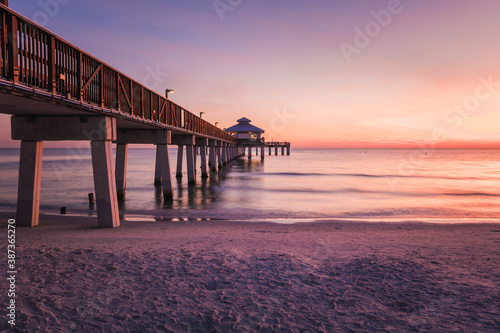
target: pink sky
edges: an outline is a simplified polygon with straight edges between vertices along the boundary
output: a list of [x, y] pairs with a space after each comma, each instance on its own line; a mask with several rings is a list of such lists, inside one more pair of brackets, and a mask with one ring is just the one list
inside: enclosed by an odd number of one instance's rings
[[[400, 1], [256, 1], [242, 0], [219, 16], [211, 1], [168, 2], [156, 0], [146, 2], [130, 1], [85, 1], [51, 0], [52, 6], [44, 8], [37, 2], [11, 1], [11, 7], [26, 17], [40, 21], [45, 17], [45, 27], [97, 57], [159, 92], [169, 87], [176, 90], [171, 99], [194, 113], [205, 112], [204, 119], [228, 128], [242, 115], [250, 118], [253, 124], [266, 129], [265, 138], [291, 142], [296, 147], [414, 147], [422, 143], [436, 143], [441, 147], [500, 147], [500, 136], [497, 127], [500, 122], [500, 45], [499, 22], [500, 2], [491, 0]], [[18, 143], [10, 140], [9, 117], [0, 115], [0, 147], [17, 147]], [[357, 50], [346, 57], [345, 49]], [[358, 35], [362, 30], [368, 37]]]

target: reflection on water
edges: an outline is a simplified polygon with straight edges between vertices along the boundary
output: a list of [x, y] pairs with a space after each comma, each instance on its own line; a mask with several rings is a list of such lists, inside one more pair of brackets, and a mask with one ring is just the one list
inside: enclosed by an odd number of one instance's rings
[[[174, 201], [163, 201], [162, 187], [154, 185], [155, 149], [129, 149], [126, 198], [119, 203], [120, 213], [125, 219], [134, 216], [151, 216], [153, 220], [198, 219], [231, 219], [246, 220], [267, 218], [284, 220], [293, 219], [303, 220], [332, 217], [357, 218], [422, 218], [496, 218], [500, 201], [500, 153], [495, 150], [437, 150], [415, 160], [416, 150], [307, 149], [294, 149], [290, 156], [270, 156], [238, 159], [216, 172], [211, 172], [208, 178], [202, 178], [198, 159], [196, 185], [188, 185], [186, 173], [182, 178], [176, 178], [174, 168], [172, 174]], [[43, 160], [41, 206], [43, 212], [59, 213], [60, 207], [66, 207], [69, 214], [96, 214], [95, 206], [89, 206], [87, 194], [94, 191], [90, 154], [89, 149], [45, 149]], [[17, 194], [17, 181], [19, 149], [0, 149], [0, 208], [15, 209]], [[170, 151], [171, 164], [175, 167], [177, 155], [175, 148]]]

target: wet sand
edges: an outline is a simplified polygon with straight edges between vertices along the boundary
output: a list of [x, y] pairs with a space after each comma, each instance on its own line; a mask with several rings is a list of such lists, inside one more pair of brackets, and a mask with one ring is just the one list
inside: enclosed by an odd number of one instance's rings
[[[119, 229], [98, 229], [96, 219], [91, 217], [41, 216], [39, 228], [17, 228], [17, 309], [16, 328], [22, 331], [105, 332], [416, 332], [499, 332], [500, 325], [500, 224], [484, 224], [371, 223], [334, 221], [288, 225], [256, 222], [252, 223], [217, 221], [191, 222], [123, 222]], [[6, 221], [14, 214], [1, 213], [0, 229], [7, 235]], [[2, 304], [6, 304], [7, 281], [1, 279]], [[1, 331], [16, 331], [6, 324], [6, 317], [2, 314]], [[2, 248], [6, 249], [6, 237], [1, 237]]]

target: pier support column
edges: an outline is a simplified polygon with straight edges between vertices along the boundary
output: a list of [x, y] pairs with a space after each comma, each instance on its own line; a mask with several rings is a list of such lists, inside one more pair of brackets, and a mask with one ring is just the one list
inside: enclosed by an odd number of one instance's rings
[[264, 160], [265, 152], [265, 148], [263, 145], [261, 148], [261, 160]]
[[169, 154], [168, 145], [166, 144], [158, 144], [156, 148], [156, 153], [157, 151], [156, 157], [157, 159], [156, 164], [159, 169], [162, 188], [164, 200], [168, 200], [169, 201], [173, 200], [173, 187], [172, 183], [171, 174]]
[[112, 148], [112, 140], [116, 140], [116, 119], [102, 116], [12, 116], [11, 121], [11, 136], [13, 140], [22, 140], [21, 149], [20, 178], [18, 204], [19, 224], [33, 226], [38, 223], [38, 216], [40, 189], [41, 156], [42, 141], [91, 141], [92, 161], [98, 218], [98, 226], [103, 227], [119, 227], [119, 219], [115, 172], [114, 168]]
[[116, 227], [120, 226], [115, 177], [113, 166], [113, 162], [112, 141], [91, 141], [91, 146], [92, 160], [94, 179], [94, 184], [96, 195], [98, 222], [98, 227]]
[[[116, 158], [116, 166], [115, 170], [117, 187], [118, 198], [124, 197], [125, 193], [125, 175], [123, 178], [123, 187], [121, 184], [122, 174], [126, 175], [128, 144], [152, 144], [156, 145], [156, 153], [155, 168], [154, 185], [162, 185], [162, 169], [163, 147], [158, 147], [161, 145], [168, 145], [171, 141], [171, 130], [132, 129], [121, 129], [117, 130], [115, 143], [117, 143]], [[120, 194], [122, 188], [123, 190], [123, 195]], [[124, 168], [123, 172], [119, 169]]]
[[191, 145], [186, 145], [186, 159], [188, 178], [188, 184], [195, 184], [195, 172], [194, 167], [195, 169], [194, 160], [194, 156], [195, 146]]
[[161, 172], [160, 157], [161, 159], [159, 148], [158, 150], [158, 145], [156, 148], [155, 173], [154, 180], [154, 185], [161, 185], [162, 183]]
[[197, 164], [198, 147], [198, 146], [196, 145], [197, 146], [193, 146], [193, 158], [194, 172], [196, 176], [197, 170], [196, 168]]
[[281, 155], [285, 155], [285, 146], [282, 146], [281, 149]]
[[287, 155], [290, 155], [290, 145], [287, 145]]
[[209, 142], [209, 163], [211, 171], [217, 171], [216, 152], [216, 140], [210, 139]]
[[195, 135], [187, 135], [184, 134], [180, 135], [171, 135], [171, 140], [172, 144], [178, 145], [178, 150], [177, 173], [177, 177], [179, 177], [179, 172], [182, 176], [182, 156], [183, 146], [187, 147], [186, 148], [186, 159], [188, 175], [188, 183], [193, 184], [195, 180], [194, 159], [194, 146], [196, 145], [195, 140]]
[[40, 194], [41, 184], [42, 160], [43, 142], [39, 141], [22, 141], [21, 145], [19, 171], [17, 207], [16, 225], [23, 227], [34, 227], [38, 225], [39, 217]]
[[206, 138], [196, 138], [196, 145], [199, 147], [200, 151], [201, 176], [202, 178], [206, 178], [208, 177], [207, 166], [207, 148], [209, 144], [209, 140]]
[[[128, 154], [128, 144], [119, 143], [116, 147], [116, 162], [115, 166], [116, 180], [117, 196], [120, 201], [125, 197], [126, 185], [127, 160]], [[155, 183], [156, 181], [156, 175], [155, 177]]]
[[201, 167], [202, 175], [201, 173], [202, 178], [206, 178], [208, 177], [207, 166], [207, 147], [201, 147]]
[[181, 178], [182, 176], [182, 172], [183, 156], [184, 146], [180, 145], [178, 145], [177, 164], [176, 178]]
[[224, 166], [222, 156], [223, 143], [219, 141], [217, 147], [217, 152], [218, 168], [220, 169]]
[[269, 152], [268, 153], [270, 157], [271, 155], [271, 146], [269, 146]]
[[224, 165], [227, 165], [229, 163], [228, 152], [228, 143], [226, 142], [224, 142], [223, 151], [223, 161]]
[[256, 147], [256, 156], [259, 156], [259, 147]]
[[250, 145], [248, 148], [248, 159], [251, 160], [252, 156], [252, 148]]

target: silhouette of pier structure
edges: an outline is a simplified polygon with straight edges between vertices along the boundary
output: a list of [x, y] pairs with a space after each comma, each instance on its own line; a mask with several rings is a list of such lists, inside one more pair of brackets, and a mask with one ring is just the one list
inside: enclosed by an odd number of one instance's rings
[[[128, 146], [132, 144], [149, 144], [156, 145], [155, 183], [162, 185], [164, 200], [172, 200], [173, 194], [168, 147], [172, 145], [178, 145], [177, 175], [181, 177], [183, 166], [183, 153], [186, 153], [186, 166], [189, 184], [196, 183], [195, 170], [196, 151], [200, 151], [202, 177], [208, 177], [209, 170], [216, 171], [242, 154], [242, 148], [237, 146], [238, 140], [223, 130], [211, 124], [171, 101], [148, 88], [12, 10], [8, 6], [8, 0], [0, 0], [0, 113], [11, 114], [12, 139], [21, 141], [16, 225], [32, 227], [38, 225], [40, 198], [43, 141], [90, 141], [98, 224], [101, 227], [119, 227], [118, 199], [125, 196]], [[112, 143], [116, 143], [116, 163], [113, 162]]]

